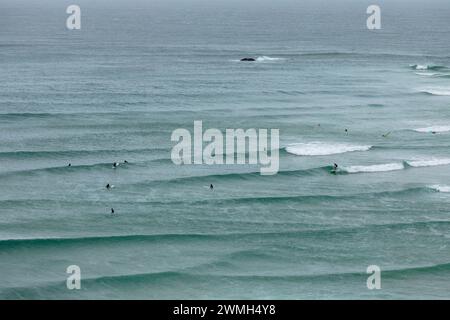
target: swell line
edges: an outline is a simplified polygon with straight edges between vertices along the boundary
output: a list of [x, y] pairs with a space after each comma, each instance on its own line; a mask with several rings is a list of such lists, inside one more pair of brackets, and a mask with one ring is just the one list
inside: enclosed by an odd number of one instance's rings
[[30, 248], [37, 246], [47, 246], [93, 244], [97, 245], [101, 244], [116, 245], [121, 242], [151, 242], [159, 243], [162, 241], [177, 241], [181, 242], [192, 241], [211, 241], [242, 240], [246, 238], [277, 237], [288, 237], [292, 238], [312, 236], [317, 236], [321, 234], [353, 234], [358, 231], [370, 229], [374, 231], [381, 229], [399, 230], [412, 227], [417, 228], [428, 228], [431, 226], [437, 227], [441, 225], [450, 225], [450, 220], [434, 220], [432, 221], [421, 221], [397, 223], [375, 224], [371, 224], [352, 227], [329, 228], [290, 231], [280, 232], [239, 232], [215, 234], [208, 233], [208, 234], [193, 233], [189, 234], [154, 234], [98, 236], [64, 238], [38, 238], [8, 239], [0, 240], [0, 249], [12, 249], [17, 247]]

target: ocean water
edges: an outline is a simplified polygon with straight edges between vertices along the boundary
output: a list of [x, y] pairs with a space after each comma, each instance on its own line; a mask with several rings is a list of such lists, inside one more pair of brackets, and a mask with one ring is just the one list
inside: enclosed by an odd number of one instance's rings
[[[0, 299], [449, 299], [450, 295], [450, 9], [449, 1], [377, 1], [382, 11], [382, 30], [369, 31], [366, 27], [368, 1], [203, 1], [76, 1], [82, 12], [81, 31], [65, 29], [67, 1], [2, 0], [0, 6]], [[178, 128], [193, 130], [194, 120], [202, 120], [204, 128], [276, 128], [280, 130], [280, 172], [274, 176], [261, 176], [257, 165], [174, 165], [171, 160], [171, 133]], [[67, 266], [78, 265], [81, 269], [81, 290], [66, 289]], [[368, 265], [381, 267], [382, 290], [367, 290]], [[243, 57], [259, 58], [253, 63], [238, 62]], [[339, 163], [340, 172], [330, 175], [333, 163]], [[113, 170], [112, 162], [129, 161]], [[106, 191], [107, 182], [115, 187]]]

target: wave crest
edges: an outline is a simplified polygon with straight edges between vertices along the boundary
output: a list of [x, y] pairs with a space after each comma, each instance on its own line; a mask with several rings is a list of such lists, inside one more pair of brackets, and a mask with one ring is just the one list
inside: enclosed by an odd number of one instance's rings
[[429, 133], [434, 132], [438, 133], [443, 132], [449, 132], [450, 130], [450, 126], [429, 126], [431, 127], [426, 127], [422, 128], [414, 129], [414, 131], [422, 133]]
[[398, 170], [402, 170], [405, 168], [403, 163], [389, 163], [387, 164], [372, 165], [366, 166], [353, 166], [345, 167], [344, 166], [343, 171], [349, 173], [364, 173], [383, 172], [394, 171]]
[[446, 69], [446, 67], [445, 66], [435, 65], [431, 65], [433, 64], [428, 65], [414, 64], [415, 65], [410, 65], [411, 68], [415, 70], [437, 70]]
[[429, 95], [438, 96], [450, 96], [450, 89], [424, 89], [426, 90], [422, 90], [419, 92], [424, 93]]
[[257, 60], [255, 61], [260, 62], [277, 61], [284, 60], [283, 58], [272, 57], [266, 56], [260, 56], [255, 59]]
[[438, 192], [449, 193], [450, 191], [450, 186], [436, 185], [432, 185], [427, 188], [429, 188], [434, 190]]
[[341, 143], [335, 143], [313, 142], [308, 143], [301, 143], [293, 144], [289, 145], [285, 148], [286, 152], [296, 155], [301, 156], [318, 156], [338, 154], [342, 153], [358, 151], [366, 151], [370, 150], [373, 146], [365, 145], [353, 145]]
[[406, 161], [407, 164], [412, 167], [425, 167], [432, 166], [449, 165], [450, 163], [450, 159], [446, 158], [448, 159], [432, 159], [420, 160], [416, 160]]
[[420, 76], [424, 76], [431, 77], [437, 76], [440, 74], [438, 73], [419, 72], [416, 72], [415, 74]]

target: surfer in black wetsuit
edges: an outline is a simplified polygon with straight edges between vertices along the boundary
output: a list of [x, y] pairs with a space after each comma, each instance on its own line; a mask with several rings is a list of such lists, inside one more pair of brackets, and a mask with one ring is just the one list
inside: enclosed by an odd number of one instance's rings
[[109, 183], [106, 185], [107, 190], [108, 189], [112, 188], [111, 187]]
[[120, 165], [116, 162], [113, 163], [113, 168], [117, 168], [118, 165]]
[[214, 188], [213, 184], [210, 184], [210, 190], [213, 190]]
[[335, 162], [333, 165], [333, 168], [331, 172], [335, 174], [337, 172], [338, 166]]
[[111, 214], [114, 214], [115, 212], [113, 208], [111, 208]]
[[126, 160], [125, 159], [124, 164], [128, 164], [128, 161]]
[[71, 167], [71, 163], [70, 164], [69, 162], [68, 167]]

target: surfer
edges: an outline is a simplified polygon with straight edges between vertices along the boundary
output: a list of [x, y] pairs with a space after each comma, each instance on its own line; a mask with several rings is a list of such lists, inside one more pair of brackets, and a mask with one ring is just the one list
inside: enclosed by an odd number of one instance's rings
[[128, 161], [126, 160], [124, 160], [124, 164], [128, 164]]
[[69, 162], [68, 167], [71, 167], [71, 163], [70, 164]]
[[345, 129], [345, 132], [348, 133], [348, 129]]
[[387, 137], [392, 133], [390, 132], [387, 133], [382, 135], [382, 137], [386, 138]]
[[331, 172], [332, 173], [336, 174], [334, 173], [336, 173], [338, 169], [338, 165], [335, 163], [333, 164], [333, 168]]
[[114, 162], [113, 164], [113, 168], [118, 168], [116, 167], [120, 164], [118, 162]]
[[113, 215], [115, 212], [113, 208], [111, 208], [111, 214]]
[[106, 189], [110, 189], [111, 187], [109, 183], [106, 185]]
[[214, 188], [213, 184], [210, 184], [210, 190], [213, 190]]

